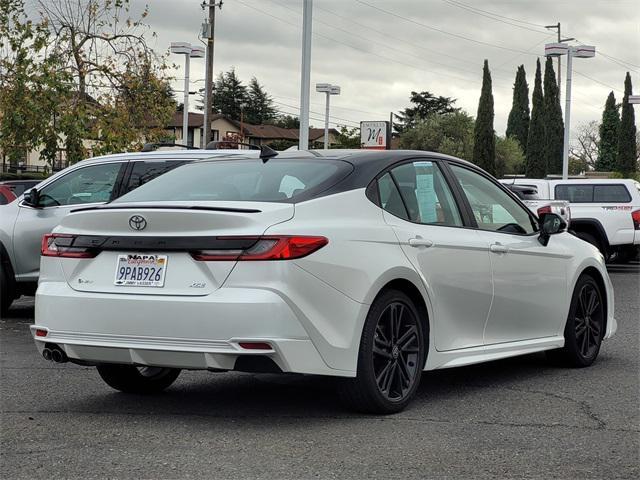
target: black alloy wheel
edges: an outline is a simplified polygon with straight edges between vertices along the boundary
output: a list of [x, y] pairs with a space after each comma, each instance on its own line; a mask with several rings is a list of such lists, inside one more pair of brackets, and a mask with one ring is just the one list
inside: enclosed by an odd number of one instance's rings
[[377, 385], [381, 393], [388, 399], [394, 401], [402, 400], [410, 390], [416, 380], [416, 372], [419, 368], [418, 355], [420, 353], [417, 320], [408, 307], [401, 302], [394, 302], [389, 304], [379, 317], [373, 340], [373, 368]]
[[592, 276], [585, 274], [580, 277], [575, 287], [564, 332], [565, 344], [563, 348], [548, 351], [547, 355], [553, 362], [572, 367], [586, 367], [591, 365], [597, 357], [605, 334], [606, 321], [606, 303], [599, 285]]
[[590, 283], [587, 283], [582, 286], [578, 295], [578, 300], [574, 315], [575, 338], [580, 354], [586, 358], [591, 358], [598, 351], [602, 339], [603, 319], [603, 306], [597, 286]]
[[391, 289], [382, 292], [374, 301], [371, 306], [364, 325], [360, 343], [356, 378], [343, 379], [341, 395], [346, 404], [354, 410], [365, 413], [384, 414], [395, 413], [404, 409], [412, 399], [420, 383], [421, 375], [426, 359], [426, 345], [424, 327], [419, 311], [411, 299], [401, 291]]

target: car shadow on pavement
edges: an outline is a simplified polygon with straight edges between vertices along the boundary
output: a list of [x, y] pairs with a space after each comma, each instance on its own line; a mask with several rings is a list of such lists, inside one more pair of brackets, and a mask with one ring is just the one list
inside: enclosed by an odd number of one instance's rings
[[[105, 392], [85, 395], [59, 405], [62, 409], [90, 413], [104, 413], [142, 415], [152, 414], [154, 418], [180, 416], [189, 416], [234, 419], [259, 419], [270, 417], [311, 420], [315, 418], [339, 418], [361, 416], [349, 411], [341, 404], [338, 394], [340, 379], [326, 377], [291, 374], [262, 374], [183, 372], [176, 383], [163, 393], [154, 395], [128, 395], [112, 391], [105, 385], [99, 385]], [[412, 405], [447, 402], [453, 397], [461, 401], [478, 395], [478, 390], [502, 388], [525, 383], [530, 378], [558, 371], [545, 361], [543, 354], [533, 354], [527, 356], [472, 366], [423, 373], [421, 386]]]

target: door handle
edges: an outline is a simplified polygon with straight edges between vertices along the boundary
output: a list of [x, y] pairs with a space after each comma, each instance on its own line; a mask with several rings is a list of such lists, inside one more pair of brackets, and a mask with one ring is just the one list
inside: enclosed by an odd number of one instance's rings
[[490, 251], [494, 253], [506, 253], [508, 252], [508, 248], [500, 243], [490, 244]]
[[414, 238], [410, 238], [408, 241], [409, 245], [413, 247], [430, 247], [434, 245], [433, 241], [420, 237], [416, 237]]

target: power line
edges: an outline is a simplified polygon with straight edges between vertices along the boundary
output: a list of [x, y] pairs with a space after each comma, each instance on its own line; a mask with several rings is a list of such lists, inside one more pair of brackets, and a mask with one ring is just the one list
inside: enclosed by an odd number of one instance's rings
[[545, 28], [545, 25], [522, 20], [514, 18], [501, 15], [485, 10], [460, 2], [456, 0], [451, 0], [452, 3], [455, 3], [474, 10], [485, 13], [485, 14], [511, 21], [520, 23], [532, 26]]
[[[364, 53], [368, 55], [375, 56], [377, 60], [384, 60], [395, 63], [423, 72], [433, 73], [424, 68], [389, 57], [374, 53], [353, 45], [322, 34], [317, 32], [313, 32], [313, 35], [348, 47]], [[277, 20], [281, 22], [292, 26], [299, 29], [299, 25], [290, 22], [263, 10], [245, 3], [240, 0], [236, 0], [236, 2], [244, 6], [252, 9]], [[469, 79], [453, 75], [440, 72], [435, 72], [439, 75], [454, 78], [462, 81], [469, 82]]]
[[396, 13], [371, 4], [361, 0], [354, 0], [357, 2], [370, 8], [372, 8], [386, 14], [403, 20], [433, 31], [474, 43], [513, 52], [524, 54], [538, 56], [525, 51], [483, 41], [471, 38], [455, 33], [444, 30], [403, 16]]
[[[491, 13], [456, 1], [450, 0], [441, 0], [446, 4], [468, 11], [472, 13], [498, 22], [516, 27], [522, 29], [542, 34], [546, 34], [547, 32], [543, 30], [531, 28], [527, 26], [523, 25], [519, 25], [502, 19], [506, 19], [509, 17], [506, 17]], [[510, 19], [508, 20], [519, 21], [514, 19]]]

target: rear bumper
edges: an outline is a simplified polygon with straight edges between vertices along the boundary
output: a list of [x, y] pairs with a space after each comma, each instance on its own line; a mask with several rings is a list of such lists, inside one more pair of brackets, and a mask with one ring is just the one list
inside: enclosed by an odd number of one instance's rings
[[[287, 302], [275, 291], [247, 288], [222, 288], [209, 295], [197, 297], [84, 293], [75, 291], [64, 282], [42, 282], [36, 294], [36, 325], [30, 327], [38, 349], [42, 351], [47, 342], [59, 345], [70, 359], [93, 363], [113, 363], [169, 367], [189, 369], [234, 369], [240, 356], [259, 355], [268, 357], [284, 372], [342, 376], [353, 376], [355, 372], [331, 368], [326, 363], [301, 322]], [[240, 342], [266, 342], [272, 347], [267, 350], [247, 350], [240, 347]], [[45, 337], [35, 336], [36, 329], [44, 329], [48, 333]]]

